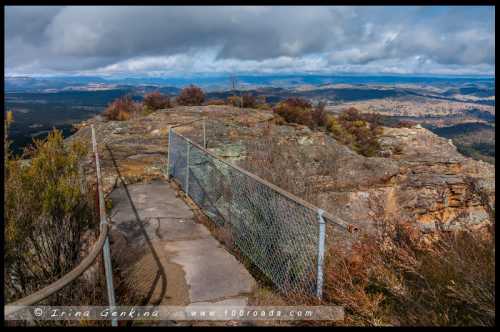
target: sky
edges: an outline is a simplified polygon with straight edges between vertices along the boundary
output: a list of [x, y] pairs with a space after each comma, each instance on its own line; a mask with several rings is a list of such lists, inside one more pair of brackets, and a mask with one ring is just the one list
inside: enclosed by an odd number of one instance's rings
[[5, 72], [6, 76], [29, 75], [76, 75], [173, 77], [186, 75], [267, 74], [415, 74], [446, 75], [494, 75], [495, 47], [495, 15], [493, 7], [480, 6], [462, 7], [385, 7], [333, 7], [315, 6], [311, 7], [233, 6], [215, 7], [189, 6], [183, 7], [119, 6], [6, 6], [5, 11]]

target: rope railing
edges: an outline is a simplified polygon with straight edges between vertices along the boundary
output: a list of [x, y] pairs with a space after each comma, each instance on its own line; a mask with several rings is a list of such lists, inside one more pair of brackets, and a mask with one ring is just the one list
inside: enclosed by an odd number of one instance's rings
[[[97, 187], [99, 195], [100, 234], [96, 242], [86, 257], [72, 270], [51, 284], [36, 292], [13, 302], [6, 304], [4, 312], [5, 316], [13, 314], [20, 310], [24, 307], [33, 305], [47, 298], [51, 295], [59, 291], [74, 281], [84, 273], [94, 262], [102, 250], [104, 260], [108, 298], [109, 305], [111, 310], [115, 307], [115, 299], [112, 276], [112, 271], [109, 244], [109, 225], [107, 222], [104, 201], [104, 196], [102, 191], [101, 172], [94, 127], [93, 124], [91, 127], [93, 152], [95, 156], [97, 181]], [[112, 319], [112, 326], [117, 326], [117, 319]]]
[[88, 256], [85, 257], [80, 264], [68, 273], [56, 281], [42, 289], [30, 295], [10, 303], [6, 305], [5, 314], [7, 316], [21, 309], [16, 307], [29, 306], [35, 304], [45, 299], [68, 285], [80, 276], [93, 264], [98, 255], [101, 251], [108, 234], [108, 225], [100, 225], [100, 234], [97, 241], [94, 245]]

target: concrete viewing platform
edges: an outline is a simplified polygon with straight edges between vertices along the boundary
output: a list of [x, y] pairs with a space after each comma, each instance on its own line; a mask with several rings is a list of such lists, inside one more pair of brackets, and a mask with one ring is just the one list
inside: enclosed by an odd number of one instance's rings
[[243, 306], [248, 304], [248, 298], [257, 283], [243, 265], [216, 240], [205, 226], [195, 221], [195, 217], [189, 206], [182, 200], [168, 182], [163, 180], [155, 180], [151, 182], [120, 186], [111, 192], [109, 196], [112, 202], [112, 210], [108, 215], [112, 224], [112, 243], [111, 252], [120, 269], [126, 272], [128, 284], [144, 299], [143, 305], [191, 305], [212, 303]]

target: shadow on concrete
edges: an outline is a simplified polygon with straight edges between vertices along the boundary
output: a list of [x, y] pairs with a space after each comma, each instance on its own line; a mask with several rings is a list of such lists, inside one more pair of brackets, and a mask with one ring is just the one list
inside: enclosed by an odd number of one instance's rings
[[[148, 304], [159, 305], [164, 297], [167, 289], [167, 277], [165, 272], [165, 268], [162, 264], [158, 255], [146, 231], [135, 206], [126, 184], [120, 172], [116, 161], [111, 150], [107, 144], [105, 146], [109, 153], [114, 166], [118, 175], [118, 177], [123, 187], [135, 216], [135, 220], [144, 237], [146, 242], [150, 249], [154, 259], [158, 267], [157, 273], [150, 289], [147, 295], [144, 300], [140, 305], [144, 306]], [[155, 303], [149, 303], [152, 297], [157, 285], [161, 281], [161, 288], [160, 295]]]

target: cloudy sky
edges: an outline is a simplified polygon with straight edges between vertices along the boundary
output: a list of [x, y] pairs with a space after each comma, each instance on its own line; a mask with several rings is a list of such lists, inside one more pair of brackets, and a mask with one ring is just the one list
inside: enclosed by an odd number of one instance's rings
[[5, 69], [6, 75], [44, 75], [55, 74], [176, 76], [190, 74], [260, 73], [266, 74], [312, 73], [319, 74], [342, 73], [381, 73], [455, 75], [494, 75], [495, 47], [494, 34], [495, 16], [493, 7], [237, 7], [109, 7], [99, 6], [73, 7], [51, 7], [11, 6], [5, 8]]

